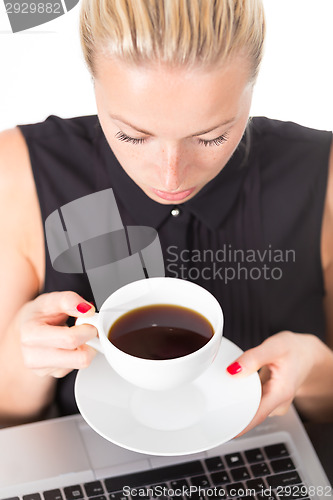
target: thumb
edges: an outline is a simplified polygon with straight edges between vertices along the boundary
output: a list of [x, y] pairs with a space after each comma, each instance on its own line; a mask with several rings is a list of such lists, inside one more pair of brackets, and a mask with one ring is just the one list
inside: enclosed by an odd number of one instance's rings
[[74, 317], [89, 316], [93, 315], [95, 312], [95, 308], [93, 304], [83, 298], [77, 293], [70, 291], [66, 291], [62, 292], [53, 292], [41, 295], [35, 300], [36, 304], [36, 314], [40, 314], [48, 316], [63, 314]]
[[273, 353], [271, 353], [268, 345], [264, 342], [258, 346], [250, 349], [246, 351], [228, 366], [226, 370], [229, 375], [240, 377], [247, 376], [257, 371], [272, 360]]
[[93, 315], [95, 313], [95, 309], [94, 305], [91, 302], [81, 301], [80, 302], [76, 307], [76, 309], [77, 313], [76, 312], [75, 316], [79, 313], [80, 317], [82, 315], [89, 316]]

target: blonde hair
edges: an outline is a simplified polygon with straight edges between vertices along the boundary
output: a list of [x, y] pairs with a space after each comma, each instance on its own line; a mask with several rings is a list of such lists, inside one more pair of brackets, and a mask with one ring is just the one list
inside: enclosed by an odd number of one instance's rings
[[86, 62], [92, 74], [95, 74], [94, 60], [98, 51], [134, 64], [153, 61], [160, 61], [173, 65], [197, 65], [210, 66], [224, 62], [235, 54], [242, 53], [251, 58], [252, 68], [251, 78], [255, 79], [262, 58], [265, 24], [262, 0], [82, 0], [80, 23], [81, 42]]

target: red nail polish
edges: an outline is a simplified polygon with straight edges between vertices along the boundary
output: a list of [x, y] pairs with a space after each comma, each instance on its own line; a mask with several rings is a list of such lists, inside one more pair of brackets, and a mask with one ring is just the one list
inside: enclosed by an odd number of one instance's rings
[[78, 312], [82, 313], [83, 314], [89, 311], [92, 307], [90, 304], [84, 302], [79, 304], [78, 304], [76, 308], [77, 308]]
[[237, 362], [235, 362], [233, 363], [227, 367], [227, 370], [229, 374], [234, 375], [242, 371], [242, 366]]

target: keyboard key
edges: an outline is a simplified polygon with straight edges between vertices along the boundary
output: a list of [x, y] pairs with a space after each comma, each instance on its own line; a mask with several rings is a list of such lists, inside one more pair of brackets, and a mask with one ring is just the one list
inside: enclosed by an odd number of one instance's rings
[[[155, 484], [149, 487], [150, 488], [154, 491], [154, 494], [152, 496], [153, 498], [157, 498], [162, 499], [168, 498], [166, 494], [164, 494], [165, 491], [166, 493], [169, 489], [166, 483], [161, 483], [159, 484]], [[149, 498], [149, 495], [146, 497]]]
[[101, 482], [99, 481], [92, 481], [94, 482], [85, 483], [84, 486], [85, 491], [87, 496], [89, 497], [93, 497], [99, 495], [103, 495], [104, 493], [104, 489]]
[[231, 470], [231, 473], [234, 481], [239, 481], [250, 478], [250, 476], [249, 472], [246, 467], [239, 467], [241, 468], [236, 468]]
[[252, 490], [253, 489], [256, 493], [261, 492], [266, 489], [267, 489], [266, 485], [263, 479], [253, 479], [246, 481], [246, 486], [247, 488]]
[[266, 479], [268, 483], [272, 488], [276, 488], [279, 486], [284, 486], [297, 484], [301, 483], [301, 479], [296, 471], [292, 471], [294, 472], [289, 472], [287, 473], [268, 476]]
[[220, 485], [228, 483], [230, 483], [230, 479], [227, 472], [225, 471], [221, 471], [219, 472], [215, 472], [210, 475], [212, 481], [215, 486]]
[[286, 444], [281, 443], [264, 447], [266, 454], [269, 459], [279, 458], [283, 458], [290, 455], [289, 454], [289, 453], [285, 445]]
[[293, 461], [289, 458], [285, 458], [287, 459], [274, 460], [270, 462], [270, 464], [272, 468], [275, 473], [285, 472], [290, 470], [294, 470], [295, 468]]
[[98, 495], [100, 496], [90, 497], [91, 498], [94, 500], [107, 500], [105, 495]]
[[20, 500], [19, 497], [9, 497], [11, 498], [2, 499], [5, 500]]
[[235, 467], [239, 467], [240, 465], [244, 465], [244, 461], [240, 453], [232, 453], [234, 454], [229, 454], [225, 456], [227, 463], [230, 468]]
[[265, 460], [263, 453], [260, 448], [254, 448], [256, 449], [251, 449], [244, 452], [247, 460], [250, 463], [260, 462]]
[[128, 500], [130, 497], [124, 495], [122, 491], [118, 491], [120, 492], [114, 492], [109, 495], [109, 499], [112, 500]]
[[185, 479], [178, 479], [180, 480], [176, 480], [170, 481], [171, 488], [174, 490], [177, 489], [188, 488], [189, 486], [189, 484], [187, 480]]
[[264, 463], [260, 463], [252, 465], [251, 468], [252, 473], [255, 477], [259, 477], [261, 476], [270, 474], [271, 472], [267, 464], [263, 462]]
[[235, 482], [237, 483], [226, 485], [226, 487], [225, 487], [229, 497], [234, 498], [243, 496], [244, 493], [245, 495], [245, 487], [243, 483], [241, 482]]
[[[226, 500], [227, 498], [227, 493], [225, 489], [224, 488], [220, 488], [216, 490], [216, 495], [212, 497], [215, 498], [219, 500]], [[207, 500], [208, 496], [207, 495], [205, 500]], [[251, 499], [254, 500], [256, 499]]]
[[210, 485], [208, 478], [206, 475], [199, 475], [201, 476], [192, 477], [191, 480], [191, 484], [198, 487], [205, 488], [209, 487]]
[[[202, 494], [201, 494], [198, 492], [194, 492], [187, 498], [190, 498], [192, 500], [206, 500], [206, 497]], [[179, 497], [174, 497], [174, 500], [179, 499]]]
[[185, 476], [190, 476], [204, 473], [204, 469], [200, 461], [193, 461], [145, 471], [105, 479], [105, 485], [108, 492], [110, 492], [122, 490], [123, 486], [136, 487], [143, 486], [149, 484], [179, 479]]
[[25, 495], [23, 496], [23, 500], [41, 500], [41, 495], [38, 493], [34, 493], [36, 494], [31, 494]]
[[267, 490], [268, 495], [259, 493], [256, 494], [258, 500], [277, 500], [277, 498], [274, 492], [271, 488], [270, 490]]
[[[140, 487], [140, 494], [139, 498], [144, 499], [149, 499], [151, 498], [149, 493], [147, 491], [148, 486], [146, 487]], [[160, 495], [158, 498], [163, 499], [165, 499], [165, 497], [164, 495]], [[127, 500], [129, 499], [128, 495], [127, 497], [122, 496], [121, 499], [123, 500], [124, 498]], [[156, 496], [153, 496], [153, 498], [157, 498]], [[134, 498], [134, 495], [133, 497], [130, 498]]]
[[299, 484], [299, 485], [286, 486], [281, 492], [279, 488], [278, 495], [278, 499], [285, 500], [297, 500], [299, 499], [304, 500], [308, 495], [308, 490], [304, 484]]
[[73, 486], [65, 487], [64, 490], [65, 496], [67, 500], [76, 500], [80, 499], [84, 497], [81, 487], [79, 485], [75, 485]]
[[44, 491], [43, 494], [45, 500], [63, 500], [63, 496], [60, 490], [58, 489], [54, 489], [52, 490]]
[[[213, 498], [219, 500], [226, 500], [227, 498], [227, 493], [222, 487], [219, 491], [218, 489], [215, 496], [215, 494], [208, 498]], [[207, 495], [205, 500], [207, 500]], [[253, 498], [252, 500], [254, 500]]]
[[207, 467], [209, 471], [214, 471], [221, 470], [225, 469], [224, 462], [223, 464], [222, 458], [217, 456], [218, 457], [212, 457], [205, 460], [206, 467]]
[[[221, 496], [218, 491], [218, 489], [216, 492], [212, 490], [207, 490], [205, 491], [197, 492], [193, 492], [187, 496], [175, 497], [174, 496], [173, 500], [186, 500], [184, 499], [193, 500], [226, 500], [226, 495], [223, 496], [221, 491]], [[209, 495], [208, 496], [207, 491], [209, 491]], [[254, 500], [256, 499], [251, 499]]]

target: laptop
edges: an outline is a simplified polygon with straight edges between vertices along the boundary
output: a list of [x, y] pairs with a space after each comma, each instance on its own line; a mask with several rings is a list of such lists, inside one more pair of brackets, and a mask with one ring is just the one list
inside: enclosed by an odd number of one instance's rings
[[0, 499], [31, 500], [78, 500], [83, 499], [106, 500], [119, 500], [147, 498], [186, 498], [201, 500], [212, 498], [238, 500], [321, 499], [332, 498], [332, 488], [298, 416], [292, 406], [286, 415], [270, 418], [243, 436], [204, 452], [185, 456], [170, 457], [152, 456], [126, 450], [106, 440], [89, 427], [80, 415], [57, 418], [0, 430]]

